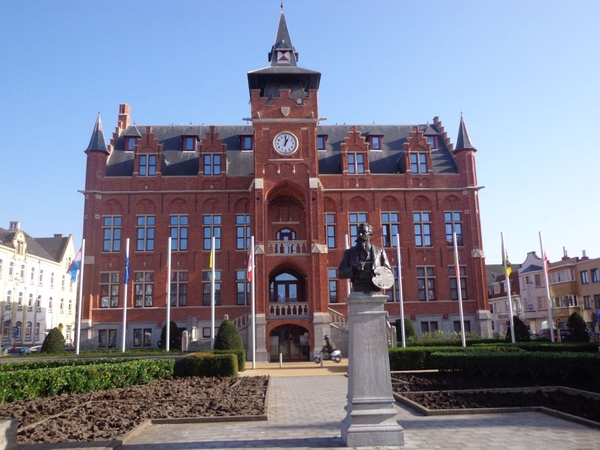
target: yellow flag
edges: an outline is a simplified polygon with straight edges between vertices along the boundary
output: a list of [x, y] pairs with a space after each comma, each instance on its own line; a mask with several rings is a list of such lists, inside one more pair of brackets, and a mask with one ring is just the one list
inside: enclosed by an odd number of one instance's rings
[[502, 269], [503, 273], [508, 277], [510, 277], [512, 270], [511, 264], [509, 259], [508, 256], [507, 251], [504, 256], [503, 268]]

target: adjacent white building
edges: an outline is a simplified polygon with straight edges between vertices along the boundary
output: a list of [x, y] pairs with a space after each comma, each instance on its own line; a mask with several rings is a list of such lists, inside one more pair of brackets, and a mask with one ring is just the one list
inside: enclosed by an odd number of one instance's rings
[[75, 332], [77, 285], [71, 281], [68, 269], [75, 256], [75, 251], [72, 236], [65, 237], [59, 233], [47, 238], [33, 238], [20, 229], [20, 222], [10, 222], [8, 230], [0, 227], [0, 334], [2, 338], [2, 345], [30, 346], [42, 344], [47, 332], [56, 326], [61, 330], [67, 342], [74, 340]]

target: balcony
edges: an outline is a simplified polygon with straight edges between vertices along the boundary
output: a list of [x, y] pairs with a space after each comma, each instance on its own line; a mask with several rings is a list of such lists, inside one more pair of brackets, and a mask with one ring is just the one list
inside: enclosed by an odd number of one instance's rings
[[278, 317], [282, 318], [285, 317], [291, 317], [304, 318], [309, 317], [309, 306], [308, 302], [295, 302], [291, 303], [269, 303], [269, 317], [273, 318]]
[[300, 255], [304, 255], [308, 253], [308, 245], [306, 240], [286, 240], [280, 241], [276, 240], [274, 241], [268, 241], [267, 246], [267, 253], [270, 254], [286, 255], [286, 256], [295, 254]]

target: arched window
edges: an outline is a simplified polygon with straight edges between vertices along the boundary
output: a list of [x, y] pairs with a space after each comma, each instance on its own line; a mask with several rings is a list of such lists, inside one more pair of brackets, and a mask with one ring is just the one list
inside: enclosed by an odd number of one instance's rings
[[272, 281], [270, 288], [270, 301], [276, 303], [305, 302], [304, 293], [304, 287], [301, 278], [294, 274], [289, 272], [279, 273]]
[[297, 251], [295, 242], [288, 244], [285, 242], [292, 241], [296, 241], [296, 234], [294, 230], [288, 228], [284, 228], [279, 230], [276, 234], [276, 239], [278, 242], [277, 246], [275, 249], [275, 253], [296, 253]]
[[31, 340], [32, 334], [32, 322], [30, 321], [28, 321], [26, 326], [25, 333], [25, 339], [27, 340]]

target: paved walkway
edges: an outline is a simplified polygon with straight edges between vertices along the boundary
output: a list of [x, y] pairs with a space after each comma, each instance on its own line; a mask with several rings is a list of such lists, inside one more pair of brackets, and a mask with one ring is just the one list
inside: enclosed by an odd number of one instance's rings
[[[340, 423], [346, 415], [345, 411], [347, 388], [346, 365], [326, 361], [323, 368], [314, 364], [286, 363], [280, 368], [278, 364], [258, 364], [256, 369], [248, 368], [242, 376], [271, 375], [269, 421], [191, 424], [151, 425], [118, 449], [125, 450], [222, 449], [258, 448], [263, 449], [346, 449], [340, 435]], [[399, 423], [404, 429], [405, 446], [401, 447], [379, 447], [380, 449], [459, 450], [526, 450], [539, 449], [586, 450], [600, 447], [600, 430], [534, 412], [503, 414], [424, 416], [397, 405]], [[105, 449], [93, 444], [87, 446], [63, 444], [47, 446], [18, 446], [17, 450], [52, 449]]]

